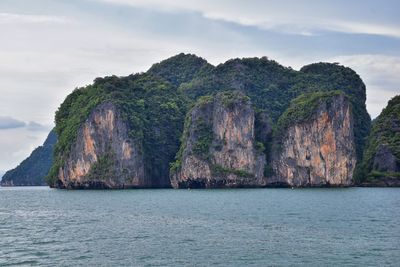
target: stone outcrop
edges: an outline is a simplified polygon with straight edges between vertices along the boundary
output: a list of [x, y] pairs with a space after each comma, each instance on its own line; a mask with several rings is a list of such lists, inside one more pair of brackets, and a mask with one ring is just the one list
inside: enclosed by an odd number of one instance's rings
[[128, 126], [124, 123], [116, 106], [110, 103], [103, 103], [94, 109], [86, 120], [79, 129], [76, 140], [72, 146], [71, 151], [63, 166], [59, 170], [58, 187], [65, 188], [116, 188], [155, 187], [159, 186], [151, 183], [145, 176], [143, 158], [140, 145], [133, 142], [128, 135]]
[[205, 97], [200, 99], [197, 104], [191, 111], [185, 127], [184, 140], [180, 152], [180, 157], [176, 163], [178, 165], [171, 175], [171, 183], [174, 188], [209, 188], [232, 187], [256, 187], [265, 185], [263, 174], [265, 162], [265, 155], [257, 150], [256, 146], [254, 125], [255, 117], [249, 98], [239, 92], [221, 93], [214, 97]]
[[343, 94], [340, 94], [318, 100], [315, 109], [307, 120], [295, 123], [288, 126], [283, 133], [282, 137], [278, 136], [272, 154], [272, 167], [274, 172], [273, 176], [267, 179], [269, 185], [282, 186], [308, 187], [317, 186], [348, 186], [352, 184], [352, 177], [356, 162], [356, 157], [354, 141], [353, 124], [352, 112], [350, 103]]

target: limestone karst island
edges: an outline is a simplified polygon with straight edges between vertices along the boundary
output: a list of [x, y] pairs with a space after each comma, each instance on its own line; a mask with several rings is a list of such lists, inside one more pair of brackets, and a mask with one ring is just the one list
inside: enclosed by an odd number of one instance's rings
[[366, 88], [360, 76], [350, 68], [334, 63], [316, 63], [304, 66], [298, 71], [285, 67], [267, 57], [232, 59], [216, 66], [211, 65], [204, 59], [195, 55], [182, 53], [155, 64], [146, 72], [123, 77], [111, 76], [95, 79], [93, 84], [74, 90], [59, 107], [55, 115], [55, 127], [42, 147], [38, 148], [16, 168], [7, 172], [1, 182], [2, 186], [19, 185], [49, 185], [56, 188], [79, 189], [170, 188], [319, 187], [378, 186], [400, 186], [400, 96], [394, 97], [378, 117], [372, 122], [366, 110]]

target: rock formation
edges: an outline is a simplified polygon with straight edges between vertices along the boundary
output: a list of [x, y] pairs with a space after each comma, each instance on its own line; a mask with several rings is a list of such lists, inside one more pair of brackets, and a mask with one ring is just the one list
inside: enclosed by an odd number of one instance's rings
[[[276, 145], [272, 155], [272, 166], [275, 174], [267, 180], [269, 184], [295, 186], [295, 187], [312, 186], [347, 186], [351, 185], [353, 172], [356, 164], [356, 159], [353, 129], [353, 120], [351, 106], [346, 97], [342, 93], [327, 97], [322, 96], [315, 98], [314, 103], [306, 102], [302, 105], [311, 105], [316, 107], [311, 110], [308, 118], [303, 118], [299, 121], [287, 126], [282, 137], [278, 136], [279, 143]], [[295, 103], [295, 109], [299, 109], [300, 103]], [[287, 114], [292, 111], [290, 106]]]
[[171, 183], [174, 188], [207, 188], [230, 187], [246, 187], [265, 186], [263, 175], [265, 157], [262, 152], [257, 151], [256, 146], [254, 124], [255, 116], [249, 98], [237, 91], [218, 94], [216, 97], [202, 97], [189, 114], [188, 120], [185, 126], [184, 139], [176, 167], [171, 176]]
[[140, 145], [133, 142], [128, 136], [128, 129], [126, 124], [122, 120], [118, 109], [112, 103], [103, 103], [94, 109], [80, 128], [68, 158], [63, 166], [59, 169], [59, 175], [58, 186], [64, 188], [120, 188], [143, 187], [158, 186], [152, 184], [145, 178], [143, 158]]

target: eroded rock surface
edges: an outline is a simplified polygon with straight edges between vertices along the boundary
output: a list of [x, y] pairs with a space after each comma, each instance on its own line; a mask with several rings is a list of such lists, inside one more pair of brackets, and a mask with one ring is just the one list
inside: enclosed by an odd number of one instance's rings
[[325, 101], [321, 101], [316, 109], [307, 121], [290, 125], [284, 134], [279, 145], [275, 147], [272, 157], [272, 166], [275, 174], [268, 178], [268, 184], [273, 185], [281, 185], [301, 187], [306, 186], [347, 186], [351, 185], [353, 172], [356, 164], [356, 157], [354, 141], [353, 125], [353, 121], [350, 103], [344, 95], [336, 95]]
[[185, 126], [184, 141], [181, 148], [180, 166], [171, 176], [172, 187], [182, 188], [245, 187], [265, 186], [263, 174], [265, 162], [265, 156], [256, 149], [254, 122], [254, 111], [248, 98], [238, 91], [228, 93], [221, 93], [214, 97], [202, 98], [189, 114], [189, 119]]
[[146, 187], [153, 186], [145, 178], [143, 160], [140, 145], [134, 143], [128, 136], [128, 132], [127, 125], [123, 122], [117, 109], [112, 103], [103, 103], [94, 109], [88, 118], [79, 129], [76, 140], [71, 149], [69, 156], [64, 165], [59, 169], [59, 186], [66, 188], [115, 188]]

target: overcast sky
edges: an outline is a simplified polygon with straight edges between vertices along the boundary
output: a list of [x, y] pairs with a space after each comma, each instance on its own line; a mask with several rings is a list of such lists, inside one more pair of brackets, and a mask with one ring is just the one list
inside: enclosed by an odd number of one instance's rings
[[267, 56], [286, 66], [298, 69], [303, 65], [318, 61], [338, 62], [355, 70], [367, 85], [367, 108], [372, 117], [376, 117], [391, 97], [400, 92], [400, 1], [380, 0], [327, 1], [321, 0], [308, 1], [292, 0], [264, 1], [170, 0], [0, 0], [0, 172], [14, 167], [36, 147], [42, 144], [48, 132], [53, 126], [54, 112], [66, 96], [76, 87], [90, 84], [95, 77], [109, 75], [125, 75], [146, 70], [154, 63], [181, 52], [198, 54], [214, 65], [235, 57]]

